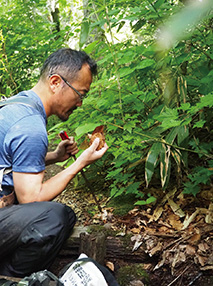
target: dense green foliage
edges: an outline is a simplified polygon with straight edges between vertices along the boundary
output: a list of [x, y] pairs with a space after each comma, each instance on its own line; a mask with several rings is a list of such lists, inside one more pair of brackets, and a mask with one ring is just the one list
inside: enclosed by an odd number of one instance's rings
[[[80, 20], [73, 16], [67, 17], [70, 4], [66, 1], [59, 1], [60, 21], [60, 30], [55, 31], [56, 23], [50, 19], [50, 12], [46, 6], [46, 1], [8, 1], [0, 8], [1, 18], [0, 30], [1, 36], [0, 65], [2, 71], [0, 86], [1, 93], [9, 95], [13, 91], [29, 88], [37, 79], [39, 66], [50, 52], [77, 39], [80, 47], [98, 61], [99, 73], [92, 86], [90, 94], [81, 108], [77, 109], [67, 122], [54, 125], [56, 121], [50, 121], [48, 127], [51, 140], [63, 128], [68, 130], [69, 134], [75, 135], [76, 140], [81, 144], [85, 139], [85, 134], [90, 132], [98, 125], [105, 125], [106, 141], [110, 148], [104, 158], [95, 165], [94, 171], [101, 173], [109, 183], [110, 195], [133, 194], [138, 198], [137, 204], [141, 205], [154, 202], [155, 198], [143, 189], [157, 183], [165, 190], [175, 185], [186, 193], [197, 194], [202, 184], [210, 184], [213, 171], [212, 138], [213, 74], [212, 67], [213, 61], [212, 44], [213, 40], [212, 29], [213, 22], [211, 16], [212, 4], [207, 0], [202, 14], [200, 8], [184, 10], [182, 1], [147, 0], [143, 1], [116, 0], [102, 1], [97, 0], [88, 2], [85, 18]], [[160, 28], [168, 20], [170, 36], [178, 34], [177, 23], [181, 23], [180, 29], [184, 36], [178, 35], [169, 48], [162, 47], [163, 37]], [[178, 19], [172, 18], [172, 14], [179, 15]], [[198, 17], [198, 11], [202, 17]]]

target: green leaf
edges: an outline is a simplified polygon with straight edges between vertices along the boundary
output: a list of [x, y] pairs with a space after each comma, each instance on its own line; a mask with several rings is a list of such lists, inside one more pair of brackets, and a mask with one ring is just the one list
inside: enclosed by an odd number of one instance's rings
[[154, 7], [157, 9], [166, 1], [164, 0], [158, 0], [154, 3]]
[[165, 141], [170, 144], [172, 144], [174, 141], [178, 133], [179, 128], [177, 127], [174, 128], [173, 127], [167, 136], [166, 135]]
[[110, 171], [106, 177], [107, 178], [111, 178], [115, 177], [122, 172], [123, 168], [120, 168], [116, 169], [112, 171]]
[[84, 125], [77, 127], [79, 128], [76, 128], [75, 132], [78, 137], [79, 137], [85, 134], [94, 130], [98, 125], [97, 123], [89, 123]]
[[161, 28], [163, 32], [159, 37], [160, 41], [159, 42], [160, 46], [166, 49], [171, 48], [176, 42], [184, 39], [189, 37], [192, 33], [195, 28], [200, 22], [206, 18], [211, 17], [211, 13], [210, 12], [213, 7], [213, 3], [212, 0], [208, 0], [206, 1], [193, 1], [188, 5], [185, 6], [179, 13], [175, 13], [165, 24], [164, 27]]
[[202, 128], [206, 122], [206, 120], [200, 120], [194, 124], [193, 127], [194, 128]]
[[91, 43], [84, 48], [84, 51], [89, 54], [90, 54], [98, 43], [100, 41], [97, 41], [99, 40], [95, 41]]
[[130, 133], [132, 133], [132, 130], [135, 126], [135, 122], [133, 121], [129, 121], [123, 126], [124, 130], [126, 130]]
[[[201, 98], [201, 104], [200, 108], [207, 106], [212, 107], [213, 105], [213, 93], [210, 93], [202, 97]], [[199, 102], [197, 105], [199, 106]]]
[[125, 21], [121, 21], [117, 29], [117, 34], [120, 30], [121, 28], [122, 30], [123, 25], [124, 27]]
[[188, 147], [189, 131], [189, 130], [188, 126], [184, 125], [185, 126], [180, 126], [177, 128], [178, 132], [178, 138], [177, 136], [178, 141], [178, 145], [186, 148]]
[[131, 183], [126, 189], [126, 194], [138, 194], [138, 189], [140, 185], [140, 182], [133, 182], [135, 183]]
[[189, 110], [191, 106], [190, 103], [182, 103], [179, 109], [185, 110], [185, 111]]
[[171, 147], [164, 144], [162, 144], [162, 146], [160, 156], [160, 170], [161, 182], [162, 188], [164, 188], [165, 189], [168, 183], [170, 175], [171, 165], [170, 155], [171, 153]]
[[151, 179], [153, 175], [159, 155], [161, 151], [162, 145], [161, 143], [154, 143], [151, 148], [147, 155], [147, 157], [145, 165], [145, 173], [146, 185], [148, 186]]
[[135, 68], [131, 68], [127, 67], [128, 68], [122, 68], [119, 70], [120, 74], [120, 77], [124, 77], [134, 72], [135, 70]]
[[[177, 138], [178, 146], [185, 147], [183, 148], [188, 148], [189, 134], [189, 129], [187, 125], [183, 125], [185, 126], [179, 126], [178, 129], [178, 134]], [[186, 151], [181, 151], [182, 156], [182, 160], [185, 166], [188, 166], [188, 152]]]
[[150, 197], [146, 200], [140, 200], [135, 203], [135, 205], [146, 205], [152, 203], [156, 201], [156, 198], [152, 196]]
[[135, 68], [136, 69], [143, 69], [151, 66], [155, 64], [155, 61], [152, 59], [145, 59], [141, 61]]
[[89, 26], [89, 21], [83, 21], [81, 25], [80, 39], [79, 44], [80, 48], [84, 45], [88, 37], [90, 25]]
[[182, 122], [179, 119], [179, 115], [177, 109], [173, 108], [174, 109], [166, 107], [165, 110], [158, 115], [156, 115], [153, 117], [161, 122], [162, 122], [161, 127], [165, 129], [166, 130], [173, 127], [180, 126]]
[[116, 197], [121, 195], [125, 190], [125, 188], [123, 187], [119, 189], [120, 188], [115, 187], [111, 189], [110, 196], [112, 197]]
[[197, 185], [192, 184], [191, 182], [188, 182], [183, 185], [185, 186], [184, 189], [183, 194], [191, 194], [195, 196], [197, 195], [198, 192], [199, 194], [200, 189], [201, 188]]

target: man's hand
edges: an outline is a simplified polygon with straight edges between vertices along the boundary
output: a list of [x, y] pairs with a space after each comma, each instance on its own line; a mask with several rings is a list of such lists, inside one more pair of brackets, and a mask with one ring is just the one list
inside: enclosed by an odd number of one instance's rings
[[76, 162], [83, 168], [92, 163], [100, 158], [104, 155], [108, 148], [107, 144], [105, 142], [104, 147], [97, 151], [97, 150], [99, 143], [100, 138], [96, 138], [93, 142], [91, 146], [84, 151], [78, 158]]
[[69, 137], [69, 139], [64, 140], [59, 143], [55, 151], [51, 152], [48, 152], [45, 159], [46, 163], [46, 165], [52, 164], [58, 162], [62, 162], [66, 160], [71, 156], [77, 154], [79, 150], [77, 146], [77, 144], [74, 140], [74, 137]]
[[66, 160], [71, 156], [77, 154], [79, 150], [77, 146], [77, 144], [74, 140], [74, 137], [68, 137], [70, 138], [62, 141], [61, 141], [54, 152], [56, 153], [56, 157], [58, 161], [58, 162], [62, 162]]

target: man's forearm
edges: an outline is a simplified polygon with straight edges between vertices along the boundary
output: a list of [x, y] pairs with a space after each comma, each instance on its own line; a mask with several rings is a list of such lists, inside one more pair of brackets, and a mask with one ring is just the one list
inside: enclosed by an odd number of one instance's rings
[[53, 150], [53, 152], [48, 152], [46, 155], [45, 160], [45, 164], [46, 166], [52, 164], [57, 163], [57, 159], [56, 154]]
[[43, 201], [44, 200], [51, 200], [55, 198], [58, 195], [65, 189], [67, 185], [75, 176], [82, 168], [82, 167], [79, 163], [75, 161], [73, 164], [59, 173], [42, 184], [42, 186], [41, 191], [39, 196], [39, 200]]

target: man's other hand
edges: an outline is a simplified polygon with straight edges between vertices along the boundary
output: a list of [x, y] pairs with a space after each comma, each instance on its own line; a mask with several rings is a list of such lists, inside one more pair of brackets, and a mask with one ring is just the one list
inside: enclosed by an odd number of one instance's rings
[[57, 162], [62, 162], [66, 160], [71, 156], [77, 154], [79, 150], [77, 146], [77, 144], [74, 140], [74, 137], [69, 137], [69, 139], [64, 140], [59, 143], [55, 151], [54, 151], [56, 158]]

